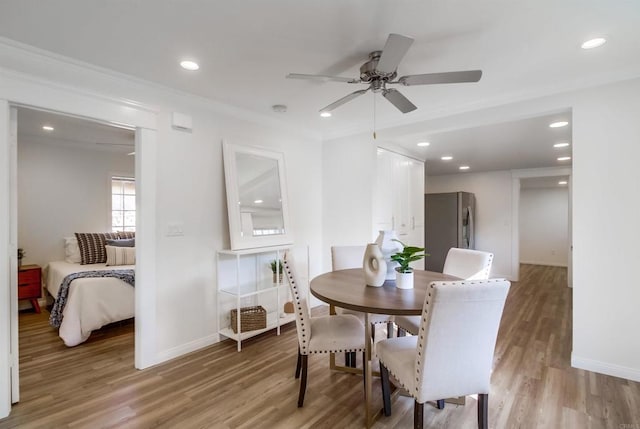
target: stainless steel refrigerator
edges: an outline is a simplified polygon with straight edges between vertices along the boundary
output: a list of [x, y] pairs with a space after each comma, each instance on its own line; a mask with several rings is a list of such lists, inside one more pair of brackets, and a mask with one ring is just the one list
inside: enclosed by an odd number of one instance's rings
[[425, 258], [425, 270], [442, 272], [447, 252], [453, 247], [474, 249], [474, 229], [475, 199], [474, 194], [466, 192], [454, 192], [452, 193], [445, 193], [425, 194], [425, 252], [431, 255]]

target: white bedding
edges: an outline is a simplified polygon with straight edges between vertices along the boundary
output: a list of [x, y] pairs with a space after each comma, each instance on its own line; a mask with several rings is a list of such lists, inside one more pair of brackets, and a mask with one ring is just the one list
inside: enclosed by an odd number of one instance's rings
[[[107, 324], [134, 317], [134, 288], [125, 282], [116, 278], [103, 277], [99, 278], [81, 278], [73, 280], [70, 285], [67, 301], [63, 311], [63, 320], [59, 330], [59, 335], [67, 346], [71, 347], [80, 344], [88, 339], [92, 331], [98, 329]], [[62, 282], [66, 276], [75, 272], [117, 269], [135, 269], [134, 265], [114, 266], [107, 266], [103, 264], [93, 264], [83, 265], [61, 261], [49, 262], [48, 269], [46, 287], [50, 294], [55, 298]]]

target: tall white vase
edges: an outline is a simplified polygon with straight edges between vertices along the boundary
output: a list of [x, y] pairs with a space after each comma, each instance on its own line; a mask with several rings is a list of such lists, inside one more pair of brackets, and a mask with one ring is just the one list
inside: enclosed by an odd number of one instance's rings
[[381, 250], [387, 265], [387, 269], [386, 280], [396, 280], [395, 272], [395, 268], [399, 266], [398, 263], [390, 259], [391, 255], [403, 250], [403, 246], [398, 242], [392, 240], [397, 238], [396, 232], [392, 230], [381, 230], [375, 242], [379, 246]]
[[381, 287], [386, 279], [387, 269], [387, 265], [384, 259], [382, 252], [377, 244], [373, 243], [367, 245], [364, 256], [363, 263], [363, 268], [366, 284], [370, 286]]

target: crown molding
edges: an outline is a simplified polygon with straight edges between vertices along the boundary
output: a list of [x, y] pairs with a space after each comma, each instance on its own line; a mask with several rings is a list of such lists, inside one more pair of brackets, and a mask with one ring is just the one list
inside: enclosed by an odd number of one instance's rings
[[[86, 96], [94, 97], [158, 114], [162, 109], [161, 105], [170, 110], [177, 104], [175, 108], [186, 113], [190, 107], [225, 115], [241, 120], [246, 121], [310, 138], [321, 139], [321, 134], [307, 128], [297, 126], [262, 114], [198, 95], [182, 91], [116, 71], [98, 66], [18, 42], [9, 38], [0, 37], [0, 75], [30, 83], [44, 84], [48, 86]], [[160, 99], [156, 105], [135, 99], [107, 95], [103, 92], [92, 89], [97, 81], [106, 87], [122, 88], [123, 84], [134, 92], [145, 94], [151, 93], [150, 98]], [[57, 72], [64, 77], [68, 76], [67, 81], [77, 81], [73, 78], [81, 75], [83, 83], [72, 85], [50, 78]], [[148, 97], [140, 96], [143, 100]]]

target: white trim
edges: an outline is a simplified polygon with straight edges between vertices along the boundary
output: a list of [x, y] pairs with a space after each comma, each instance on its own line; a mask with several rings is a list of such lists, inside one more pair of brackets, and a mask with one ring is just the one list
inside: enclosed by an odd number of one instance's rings
[[638, 382], [640, 382], [640, 369], [621, 366], [577, 356], [572, 351], [571, 360], [571, 366], [577, 368], [598, 373], [617, 377]]
[[182, 356], [188, 353], [194, 352], [219, 342], [220, 340], [218, 333], [210, 335], [173, 348], [158, 353], [156, 365], [157, 364]]
[[[153, 130], [138, 128], [135, 134], [135, 148], [136, 152], [135, 163], [136, 193], [136, 271], [135, 308], [136, 321], [135, 326], [135, 368], [143, 369], [153, 365], [157, 362], [157, 335], [156, 331], [157, 323], [156, 313], [157, 309], [156, 288], [156, 216], [157, 178], [157, 132]], [[140, 203], [144, 194], [144, 205]]]
[[11, 286], [10, 274], [11, 270], [11, 264], [10, 259], [11, 251], [9, 232], [10, 207], [7, 203], [10, 199], [10, 158], [9, 139], [10, 109], [7, 100], [0, 100], [0, 214], [0, 219], [4, 219], [0, 228], [0, 419], [8, 416], [11, 409], [11, 377], [10, 373], [11, 357], [11, 298], [10, 294]]

